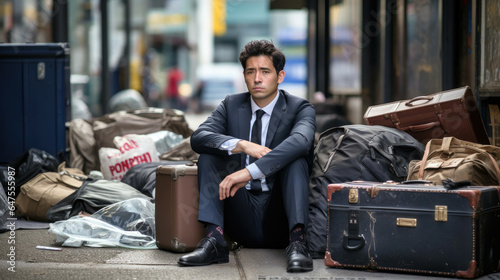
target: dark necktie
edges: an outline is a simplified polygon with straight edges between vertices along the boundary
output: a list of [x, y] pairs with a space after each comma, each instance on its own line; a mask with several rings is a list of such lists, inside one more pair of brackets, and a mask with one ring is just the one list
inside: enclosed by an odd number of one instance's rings
[[[261, 145], [262, 126], [262, 122], [261, 119], [263, 115], [265, 112], [264, 111], [260, 109], [256, 111], [256, 119], [253, 124], [251, 138], [251, 142]], [[251, 181], [251, 190], [255, 191], [259, 191], [262, 189], [261, 185], [261, 181], [260, 179], [256, 179]], [[253, 157], [249, 157], [249, 164], [253, 163], [257, 159]]]

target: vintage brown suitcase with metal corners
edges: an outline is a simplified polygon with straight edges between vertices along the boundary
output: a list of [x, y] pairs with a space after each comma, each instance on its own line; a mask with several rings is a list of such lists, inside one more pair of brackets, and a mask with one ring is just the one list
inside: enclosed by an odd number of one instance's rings
[[431, 139], [438, 139], [449, 136], [453, 136], [461, 140], [485, 144], [490, 144], [486, 130], [478, 109], [474, 95], [469, 86], [466, 86], [461, 88], [445, 91], [425, 96], [421, 96], [408, 100], [399, 101], [378, 105], [370, 106], [365, 113], [364, 120], [367, 125], [379, 125], [396, 128], [410, 134], [420, 142], [425, 144]]
[[201, 223], [198, 222], [199, 197], [199, 193], [197, 177], [197, 166], [194, 164], [184, 164], [180, 165], [158, 166], [156, 173], [155, 209], [156, 231], [156, 238], [158, 248], [174, 252], [186, 252], [194, 250], [199, 241], [205, 236], [205, 231]]
[[357, 181], [338, 184], [330, 184], [327, 189], [328, 205], [327, 236], [327, 250], [325, 254], [325, 264], [330, 267], [386, 271], [421, 274], [431, 274], [451, 277], [472, 278], [499, 271], [500, 249], [500, 216], [499, 187], [465, 187], [451, 188], [459, 185], [443, 187], [417, 181], [409, 184], [400, 184], [392, 182], [380, 183]]

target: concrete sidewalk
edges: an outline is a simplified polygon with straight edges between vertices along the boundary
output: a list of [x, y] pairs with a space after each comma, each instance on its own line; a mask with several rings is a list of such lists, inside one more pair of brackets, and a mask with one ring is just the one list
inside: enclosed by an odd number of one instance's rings
[[[116, 248], [98, 248], [82, 247], [78, 248], [62, 247], [59, 243], [55, 243], [55, 236], [45, 229], [41, 230], [19, 230], [0, 234], [1, 261], [0, 266], [0, 279], [148, 279], [238, 279], [279, 280], [292, 279], [296, 280], [307, 279], [337, 280], [426, 279], [446, 279], [448, 278], [416, 275], [326, 268], [322, 259], [314, 260], [314, 268], [312, 272], [291, 274], [286, 272], [286, 259], [283, 254], [283, 250], [259, 249], [241, 249], [230, 253], [230, 262], [226, 264], [197, 267], [179, 267], [176, 262], [181, 255], [160, 250], [139, 250]], [[61, 247], [61, 251], [53, 251], [36, 249], [36, 245]], [[483, 276], [479, 279], [500, 279], [500, 273]], [[9, 240], [15, 240], [15, 244], [9, 244]]]

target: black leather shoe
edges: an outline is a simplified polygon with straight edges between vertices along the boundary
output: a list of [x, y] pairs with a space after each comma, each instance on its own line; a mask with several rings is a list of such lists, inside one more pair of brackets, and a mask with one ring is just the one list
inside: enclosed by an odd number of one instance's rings
[[196, 249], [192, 252], [188, 254], [183, 256], [179, 259], [178, 264], [184, 266], [199, 266], [208, 265], [214, 263], [229, 263], [229, 250], [227, 245], [222, 246], [217, 243], [215, 237], [204, 237], [198, 244]]
[[298, 242], [294, 242], [287, 247], [285, 251], [288, 259], [287, 272], [305, 272], [313, 270], [313, 261], [306, 247], [303, 243]]

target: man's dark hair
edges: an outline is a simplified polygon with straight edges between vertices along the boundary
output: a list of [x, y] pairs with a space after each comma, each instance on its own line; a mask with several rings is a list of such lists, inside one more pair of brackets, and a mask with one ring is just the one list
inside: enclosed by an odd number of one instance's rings
[[279, 49], [275, 47], [273, 43], [267, 40], [253, 40], [246, 44], [240, 54], [239, 59], [243, 69], [246, 69], [246, 62], [249, 57], [264, 55], [270, 57], [273, 62], [273, 65], [277, 72], [277, 75], [284, 68], [286, 60], [284, 54]]

